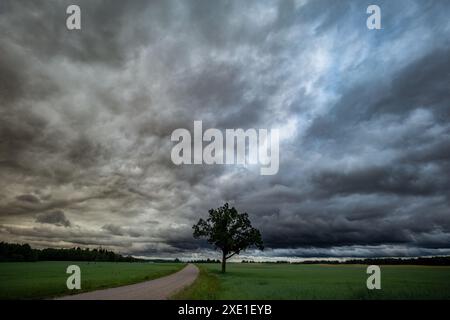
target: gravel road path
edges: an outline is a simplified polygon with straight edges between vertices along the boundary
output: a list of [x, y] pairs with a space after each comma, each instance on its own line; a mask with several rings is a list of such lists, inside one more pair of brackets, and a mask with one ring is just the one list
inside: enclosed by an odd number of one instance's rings
[[193, 283], [197, 277], [199, 272], [198, 268], [194, 264], [190, 264], [181, 270], [171, 275], [148, 281], [130, 285], [94, 291], [78, 294], [66, 296], [58, 298], [64, 300], [163, 300], [167, 299], [176, 292]]

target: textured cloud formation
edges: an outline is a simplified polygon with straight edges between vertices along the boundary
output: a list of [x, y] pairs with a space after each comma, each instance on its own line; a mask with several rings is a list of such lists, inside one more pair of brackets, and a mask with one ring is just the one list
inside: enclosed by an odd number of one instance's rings
[[[0, 1], [0, 241], [27, 242], [35, 246], [103, 246], [127, 254], [150, 256], [200, 256], [209, 254], [207, 244], [192, 239], [192, 225], [210, 209], [228, 201], [248, 214], [262, 233], [267, 251], [246, 253], [266, 257], [426, 255], [450, 253], [450, 27], [448, 16], [450, 5], [447, 1], [336, 1], [326, 0], [268, 1], [76, 1], [82, 9], [82, 31], [68, 31], [65, 27], [66, 7], [74, 1]], [[202, 120], [205, 127], [226, 128], [280, 128], [280, 172], [274, 176], [260, 176], [257, 168], [237, 166], [174, 166], [170, 159], [172, 131], [177, 128], [192, 128], [194, 120]], [[367, 5], [378, 4], [382, 11], [382, 31], [366, 29]]]
[[36, 219], [36, 222], [42, 223], [53, 224], [59, 226], [70, 227], [71, 224], [69, 220], [67, 219], [62, 211], [53, 211], [55, 212], [51, 212], [38, 215]]

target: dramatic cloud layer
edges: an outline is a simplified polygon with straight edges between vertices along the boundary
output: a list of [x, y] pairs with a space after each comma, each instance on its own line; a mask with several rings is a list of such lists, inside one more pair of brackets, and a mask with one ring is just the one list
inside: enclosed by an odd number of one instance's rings
[[[446, 1], [326, 1], [322, 0], [274, 1], [77, 1], [82, 11], [82, 31], [68, 31], [65, 26], [66, 7], [74, 1], [0, 1], [0, 241], [27, 242], [38, 247], [103, 246], [127, 254], [150, 256], [203, 256], [210, 252], [205, 243], [192, 239], [192, 225], [210, 209], [228, 201], [248, 214], [261, 231], [267, 248], [266, 252], [249, 251], [246, 255], [296, 257], [385, 256], [450, 254], [450, 3]], [[194, 120], [202, 120], [206, 128], [280, 128], [280, 172], [274, 176], [260, 176], [258, 168], [238, 166], [174, 166], [170, 159], [172, 131], [177, 128], [192, 129]], [[382, 30], [367, 30], [367, 5], [378, 4], [382, 11]]]

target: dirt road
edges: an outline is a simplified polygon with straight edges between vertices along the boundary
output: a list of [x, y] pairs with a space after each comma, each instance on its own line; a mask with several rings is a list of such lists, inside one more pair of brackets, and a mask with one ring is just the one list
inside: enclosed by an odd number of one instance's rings
[[73, 295], [65, 296], [58, 299], [65, 300], [165, 300], [178, 291], [194, 282], [198, 275], [199, 271], [195, 265], [190, 264], [181, 270], [171, 275], [156, 279], [131, 285], [123, 286], [114, 288], [99, 290]]

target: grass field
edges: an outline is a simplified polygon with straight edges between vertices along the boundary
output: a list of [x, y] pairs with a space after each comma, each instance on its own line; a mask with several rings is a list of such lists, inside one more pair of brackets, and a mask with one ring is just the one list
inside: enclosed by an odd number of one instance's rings
[[[60, 295], [64, 295], [97, 289], [124, 285], [152, 279], [167, 275], [181, 269], [185, 264], [165, 263], [150, 263], [96, 262], [13, 262], [9, 263], [0, 263], [0, 299], [15, 299], [46, 298]], [[70, 275], [66, 273], [67, 266], [72, 264], [78, 265], [81, 269], [81, 290], [68, 290], [66, 286], [66, 280]]]
[[[174, 299], [450, 299], [450, 267], [406, 266], [381, 266], [381, 290], [367, 290], [366, 285], [366, 266], [358, 265], [299, 265], [277, 264], [246, 264], [228, 263], [226, 275], [220, 274], [220, 264], [200, 264], [200, 276], [193, 285], [176, 295]], [[11, 299], [46, 298], [74, 293], [66, 288], [66, 267], [71, 264], [79, 265], [82, 271], [81, 281], [82, 291], [119, 286], [157, 278], [178, 271], [185, 264], [163, 263], [121, 263], [99, 262], [48, 262], [22, 263], [0, 263], [0, 299]]]
[[220, 273], [220, 264], [200, 264], [201, 272], [200, 276], [193, 285], [176, 295], [174, 299], [450, 299], [450, 267], [408, 266], [381, 266], [381, 290], [367, 290], [366, 285], [367, 276], [366, 271], [367, 266], [357, 265], [300, 265], [278, 264], [243, 264], [231, 263], [227, 265], [228, 272], [224, 275]]

